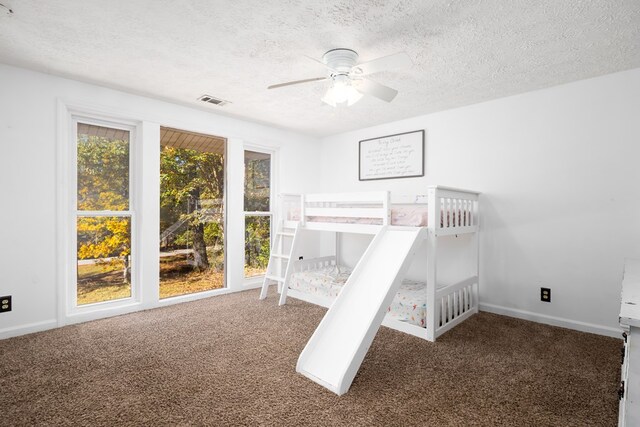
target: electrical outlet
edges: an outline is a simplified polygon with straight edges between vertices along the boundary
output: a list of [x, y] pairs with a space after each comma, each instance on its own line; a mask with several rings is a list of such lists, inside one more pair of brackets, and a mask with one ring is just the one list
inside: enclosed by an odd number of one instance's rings
[[1, 297], [0, 298], [0, 313], [4, 312], [8, 312], [12, 310], [11, 298], [13, 297], [9, 296], [3, 296]]
[[551, 289], [549, 288], [541, 288], [541, 301], [546, 302], [551, 302]]

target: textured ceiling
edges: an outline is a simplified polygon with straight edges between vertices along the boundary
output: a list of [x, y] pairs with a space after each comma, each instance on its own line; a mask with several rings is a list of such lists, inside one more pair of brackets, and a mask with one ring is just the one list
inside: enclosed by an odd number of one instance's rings
[[[0, 0], [15, 10], [13, 17], [0, 13], [0, 62], [112, 87], [319, 136], [328, 135], [636, 67], [640, 67], [640, 0], [461, 0], [452, 0], [268, 1], [146, 0], [124, 1], [82, 0]], [[320, 58], [326, 50], [345, 46], [359, 52], [362, 62], [405, 50], [414, 61], [413, 68], [375, 74], [374, 80], [400, 90], [396, 99], [389, 104], [367, 96], [350, 108], [334, 109], [319, 100], [326, 87], [324, 82], [267, 90], [269, 84], [324, 75], [323, 68], [303, 55]], [[204, 93], [233, 102], [220, 108], [195, 100]]]

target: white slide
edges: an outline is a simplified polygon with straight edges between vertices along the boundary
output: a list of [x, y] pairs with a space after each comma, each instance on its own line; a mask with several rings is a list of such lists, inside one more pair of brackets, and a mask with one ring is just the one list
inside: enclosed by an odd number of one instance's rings
[[426, 230], [420, 227], [407, 227], [385, 226], [375, 237], [305, 347], [298, 360], [296, 371], [339, 395], [347, 392], [374, 338], [412, 260], [412, 255], [423, 240]]

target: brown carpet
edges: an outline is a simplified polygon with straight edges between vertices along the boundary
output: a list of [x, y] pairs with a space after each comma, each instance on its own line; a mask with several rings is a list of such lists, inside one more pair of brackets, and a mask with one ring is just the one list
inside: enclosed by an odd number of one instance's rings
[[291, 299], [286, 307], [278, 307], [275, 296], [259, 302], [257, 291], [248, 291], [92, 322], [0, 341], [0, 406], [2, 425], [262, 425], [505, 426], [615, 426], [617, 418], [617, 387], [621, 341], [481, 312], [445, 335], [434, 344], [385, 328], [380, 330], [350, 390], [344, 397], [336, 396], [295, 372], [296, 359], [323, 315], [322, 308]]

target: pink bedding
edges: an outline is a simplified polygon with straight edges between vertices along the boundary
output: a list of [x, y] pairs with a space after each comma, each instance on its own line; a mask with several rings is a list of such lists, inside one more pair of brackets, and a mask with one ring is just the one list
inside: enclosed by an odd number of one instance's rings
[[427, 226], [427, 205], [398, 205], [396, 206], [392, 206], [391, 213], [391, 225], [412, 226], [418, 226], [423, 227]]
[[[391, 208], [391, 225], [412, 226], [422, 227], [427, 226], [427, 205], [398, 205]], [[306, 221], [313, 222], [344, 223], [351, 224], [381, 225], [383, 220], [375, 218], [330, 217], [322, 217], [308, 216]], [[298, 220], [299, 213], [296, 218], [291, 218], [291, 220]]]

